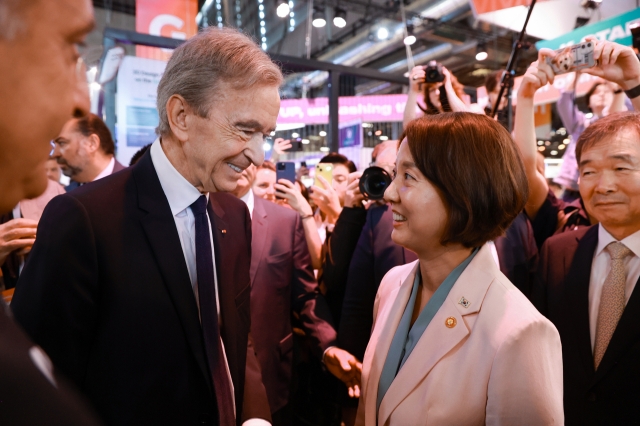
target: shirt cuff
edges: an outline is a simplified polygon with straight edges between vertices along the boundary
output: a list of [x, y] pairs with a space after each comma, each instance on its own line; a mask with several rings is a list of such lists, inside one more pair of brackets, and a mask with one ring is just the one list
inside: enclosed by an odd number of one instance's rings
[[337, 346], [333, 345], [331, 346], [330, 346], [323, 352], [321, 361], [324, 365], [325, 354], [326, 356], [327, 351], [328, 351], [333, 348]]
[[263, 419], [255, 418], [253, 418], [243, 422], [242, 426], [271, 426], [271, 423]]

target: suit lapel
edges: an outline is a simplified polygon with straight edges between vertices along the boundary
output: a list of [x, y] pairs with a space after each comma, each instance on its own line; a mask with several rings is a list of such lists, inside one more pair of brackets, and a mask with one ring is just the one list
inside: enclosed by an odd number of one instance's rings
[[[467, 267], [455, 284], [444, 302], [419, 340], [416, 346], [390, 387], [381, 403], [378, 416], [379, 424], [385, 424], [392, 413], [398, 406], [424, 379], [438, 362], [464, 339], [470, 332], [462, 317], [468, 315], [477, 314], [481, 307], [484, 297], [498, 270], [488, 246], [484, 246]], [[389, 349], [390, 343], [399, 322], [399, 317], [393, 329], [388, 332], [388, 344], [383, 345], [384, 353], [382, 360], [382, 366]], [[396, 309], [401, 317], [407, 300], [403, 299], [405, 303], [394, 303]], [[446, 326], [445, 321], [450, 317], [456, 318], [457, 326], [450, 328]], [[408, 282], [409, 294], [415, 275], [415, 269]], [[469, 303], [466, 308], [458, 302], [464, 297]], [[377, 374], [376, 387], [381, 373]], [[403, 288], [407, 285], [406, 279]]]
[[640, 284], [640, 279], [639, 279], [624, 310], [622, 315], [601, 362], [595, 374], [594, 380], [592, 384], [594, 384], [606, 375], [609, 369], [615, 365], [620, 357], [628, 347], [635, 344], [640, 338], [640, 291], [638, 288]]
[[564, 263], [566, 282], [564, 299], [562, 306], [566, 307], [566, 321], [572, 324], [574, 329], [573, 340], [570, 345], [578, 354], [588, 375], [587, 377], [592, 377], [594, 373], [594, 363], [591, 345], [589, 313], [589, 302], [588, 298], [591, 272], [594, 252], [596, 248], [598, 239], [598, 226], [594, 226], [587, 231], [582, 238], [578, 240], [575, 254], [572, 259], [565, 257]]
[[250, 272], [251, 283], [253, 284], [258, 267], [266, 244], [267, 236], [267, 229], [268, 225], [267, 220], [267, 214], [263, 205], [263, 200], [256, 197], [254, 197], [254, 208], [252, 218], [252, 254]]
[[139, 162], [133, 171], [138, 193], [139, 208], [148, 213], [140, 220], [164, 280], [163, 281], [172, 300], [181, 322], [186, 338], [211, 391], [212, 385], [205, 356], [198, 310], [174, 219], [151, 160], [151, 156], [147, 154]]
[[[383, 326], [374, 327], [370, 342], [375, 342], [374, 351], [372, 358], [368, 366], [366, 360], [362, 370], [368, 370], [369, 374], [367, 382], [367, 398], [365, 402], [366, 419], [375, 419], [377, 416], [376, 409], [377, 403], [378, 385], [384, 364], [393, 338], [411, 293], [413, 283], [419, 263], [417, 262], [409, 275], [403, 281], [399, 281], [396, 289], [392, 290], [386, 298], [387, 301], [378, 313], [375, 321]], [[389, 395], [391, 388], [386, 394]]]

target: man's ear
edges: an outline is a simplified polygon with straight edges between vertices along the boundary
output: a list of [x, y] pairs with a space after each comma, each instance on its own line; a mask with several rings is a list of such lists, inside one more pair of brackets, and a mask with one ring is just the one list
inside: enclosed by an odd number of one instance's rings
[[166, 109], [169, 125], [173, 134], [178, 140], [183, 141], [188, 140], [188, 122], [187, 117], [190, 113], [190, 109], [187, 104], [184, 98], [177, 94], [173, 94], [166, 103]]
[[100, 148], [100, 140], [98, 135], [94, 133], [85, 138], [85, 142], [86, 150], [91, 153], [93, 153], [99, 150]]

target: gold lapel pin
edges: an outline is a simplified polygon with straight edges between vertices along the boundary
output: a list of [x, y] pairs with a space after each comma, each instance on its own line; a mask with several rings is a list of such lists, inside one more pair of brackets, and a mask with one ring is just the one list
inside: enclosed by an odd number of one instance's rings
[[226, 232], [226, 229], [221, 229], [221, 233], [224, 234], [226, 234], [227, 230]]
[[461, 298], [458, 303], [464, 307], [464, 308], [468, 308], [470, 304], [470, 302], [463, 296]]
[[445, 321], [445, 325], [446, 327], [451, 328], [455, 327], [457, 323], [457, 321], [455, 317], [448, 317]]

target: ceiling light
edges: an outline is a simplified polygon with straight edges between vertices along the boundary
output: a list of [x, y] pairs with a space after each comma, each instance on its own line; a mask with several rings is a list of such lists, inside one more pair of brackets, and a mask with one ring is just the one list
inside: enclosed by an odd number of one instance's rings
[[328, 152], [330, 151], [329, 147], [323, 146], [324, 147], [320, 147], [320, 151], [324, 152]]
[[271, 145], [269, 143], [265, 142], [263, 145], [263, 149], [265, 152], [269, 152], [271, 149]]
[[476, 60], [480, 61], [484, 61], [488, 56], [487, 50], [485, 42], [479, 42], [477, 46]]
[[308, 144], [310, 143], [309, 139], [302, 139], [301, 142], [303, 144]]
[[384, 27], [381, 27], [377, 30], [376, 35], [379, 40], [385, 40], [389, 37], [389, 33], [388, 29]]
[[323, 137], [327, 136], [327, 132], [325, 131], [320, 131], [319, 134], [319, 136]]
[[382, 135], [384, 136], [380, 136], [379, 139], [382, 141], [387, 141], [389, 139], [388, 136]]
[[377, 130], [376, 132], [375, 130], [375, 135], [378, 136], [382, 135], [382, 130]]
[[408, 46], [410, 46], [414, 44], [417, 40], [414, 34], [414, 27], [412, 24], [408, 24], [406, 28], [407, 32], [407, 36], [404, 39], [404, 44]]
[[562, 144], [561, 143], [558, 147], [558, 149], [563, 150], [566, 148], [566, 145]]
[[291, 135], [292, 138], [298, 138], [299, 136], [299, 134], [295, 132], [294, 131]]
[[539, 148], [538, 146], [538, 151], [543, 152], [541, 151], [545, 151], [545, 147], [544, 146], [540, 146]]
[[333, 19], [333, 23], [336, 27], [340, 28], [344, 28], [346, 25], [346, 11], [336, 6], [335, 10], [335, 14]]
[[312, 25], [317, 28], [321, 28], [325, 26], [326, 22], [323, 11], [318, 10], [314, 10], [313, 16]]
[[554, 150], [553, 150], [549, 153], [552, 155], [557, 155], [558, 153], [558, 151]]
[[278, 5], [276, 11], [278, 17], [283, 18], [287, 17], [289, 15], [290, 11], [288, 0], [278, 0]]

